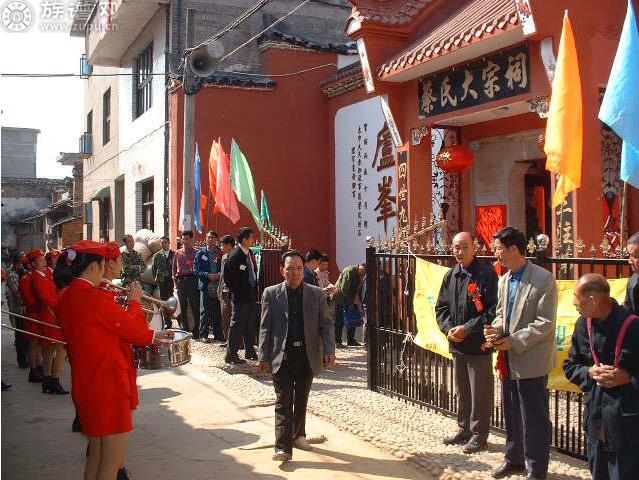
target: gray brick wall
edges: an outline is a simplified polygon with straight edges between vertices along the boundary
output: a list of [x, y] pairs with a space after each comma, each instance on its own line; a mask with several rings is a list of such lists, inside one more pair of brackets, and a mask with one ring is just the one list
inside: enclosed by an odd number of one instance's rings
[[[236, 18], [249, 7], [254, 4], [256, 0], [174, 0], [171, 5], [171, 70], [176, 71], [185, 47], [185, 31], [186, 13], [188, 8], [195, 8], [195, 43], [199, 43], [211, 36]], [[309, 3], [276, 27], [279, 31], [323, 43], [344, 43], [350, 41], [344, 32], [344, 26], [350, 14], [350, 7], [346, 1], [338, 0], [322, 0]], [[226, 54], [241, 44], [299, 4], [299, 0], [279, 0], [268, 5], [234, 30], [227, 34], [220, 40]], [[259, 73], [261, 68], [258, 46], [255, 40], [220, 64], [220, 70]]]

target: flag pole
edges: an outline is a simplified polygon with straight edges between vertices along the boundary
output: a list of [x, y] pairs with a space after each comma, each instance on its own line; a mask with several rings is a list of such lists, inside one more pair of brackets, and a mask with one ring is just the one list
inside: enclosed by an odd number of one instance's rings
[[623, 185], [622, 195], [621, 199], [620, 216], [620, 233], [621, 237], [620, 242], [620, 246], [623, 250], [625, 244], [626, 238], [626, 229], [625, 227], [626, 217], [627, 187], [627, 182], [622, 181]]

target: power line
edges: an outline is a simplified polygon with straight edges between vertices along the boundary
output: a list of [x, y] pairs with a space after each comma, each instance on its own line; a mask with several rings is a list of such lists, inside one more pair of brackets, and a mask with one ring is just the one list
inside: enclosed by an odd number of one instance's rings
[[[217, 75], [231, 74], [251, 76], [270, 77], [282, 77], [298, 75], [321, 68], [332, 66], [337, 68], [337, 65], [333, 63], [330, 63], [304, 69], [298, 71], [280, 74], [273, 74], [255, 73], [232, 71], [218, 71]], [[68, 78], [87, 77], [85, 75], [70, 73], [1, 73], [0, 76], [10, 78]], [[95, 74], [87, 75], [90, 77], [94, 76], [98, 77], [121, 76], [131, 76], [135, 74], [123, 73], [115, 73], [111, 74]], [[174, 75], [168, 71], [167, 73], [153, 73], [150, 75], [166, 76]]]

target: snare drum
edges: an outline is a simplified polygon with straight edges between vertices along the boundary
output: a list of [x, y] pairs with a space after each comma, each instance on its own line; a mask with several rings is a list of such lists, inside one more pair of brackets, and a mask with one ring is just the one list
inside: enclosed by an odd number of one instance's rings
[[136, 363], [138, 368], [154, 370], [168, 368], [174, 368], [189, 363], [191, 359], [191, 341], [192, 335], [188, 332], [181, 330], [171, 329], [174, 333], [174, 338], [170, 340], [161, 340], [159, 343], [143, 347], [135, 347]]

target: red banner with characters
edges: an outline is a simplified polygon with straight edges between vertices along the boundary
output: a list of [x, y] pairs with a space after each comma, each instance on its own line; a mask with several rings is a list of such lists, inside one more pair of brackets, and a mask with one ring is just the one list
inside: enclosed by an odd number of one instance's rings
[[499, 205], [477, 206], [475, 211], [476, 225], [476, 236], [479, 241], [484, 243], [488, 247], [492, 244], [493, 240], [492, 238], [495, 233], [506, 225], [507, 217], [507, 208], [505, 204]]

